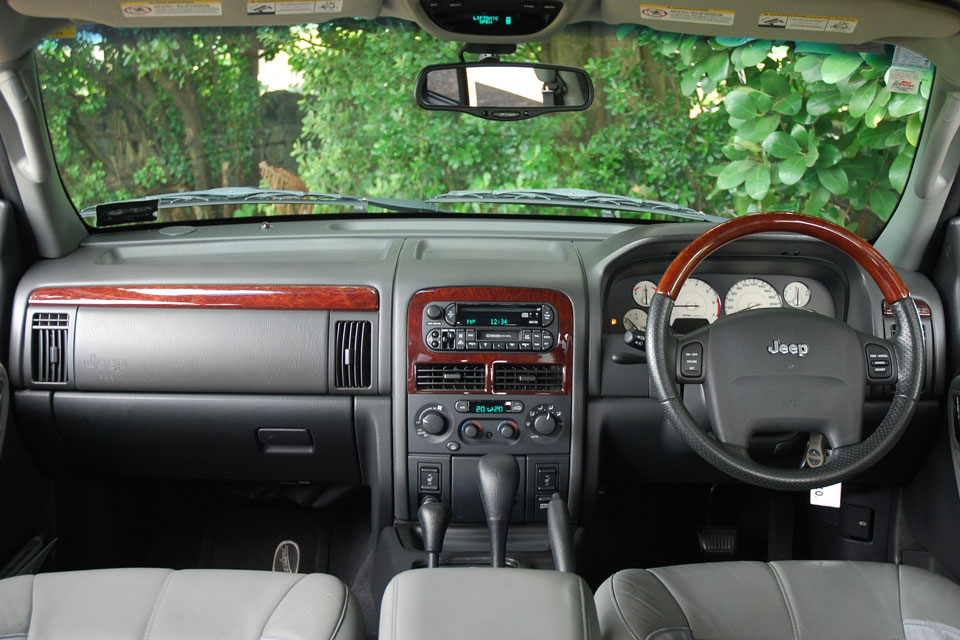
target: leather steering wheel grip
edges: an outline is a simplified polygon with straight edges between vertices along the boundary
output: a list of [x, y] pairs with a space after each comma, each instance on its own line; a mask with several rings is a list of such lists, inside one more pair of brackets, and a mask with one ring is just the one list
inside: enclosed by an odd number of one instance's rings
[[[905, 431], [916, 408], [924, 376], [923, 337], [918, 310], [904, 283], [892, 266], [871, 245], [843, 228], [813, 217], [786, 213], [765, 213], [736, 218], [715, 227], [697, 238], [678, 254], [661, 279], [648, 311], [647, 340], [647, 356], [653, 391], [667, 420], [691, 448], [707, 462], [735, 479], [766, 488], [780, 490], [807, 490], [843, 481], [867, 469], [888, 453]], [[767, 231], [794, 232], [818, 238], [836, 246], [858, 261], [877, 283], [892, 308], [899, 330], [893, 341], [899, 374], [895, 396], [885, 417], [873, 434], [858, 444], [836, 448], [823, 466], [817, 468], [787, 469], [772, 467], [755, 462], [745, 449], [720, 442], [700, 428], [683, 403], [674, 382], [676, 341], [670, 329], [670, 321], [675, 299], [690, 273], [709, 255], [727, 243], [744, 236]]]

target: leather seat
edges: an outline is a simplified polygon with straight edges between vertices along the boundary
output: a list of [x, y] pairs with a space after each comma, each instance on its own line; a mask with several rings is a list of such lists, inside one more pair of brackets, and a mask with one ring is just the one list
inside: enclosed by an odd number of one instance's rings
[[689, 565], [647, 570], [627, 570], [616, 573], [602, 585], [595, 596], [604, 640], [812, 640], [960, 640], [960, 587], [944, 577], [916, 568], [877, 563], [832, 561], [791, 561], [768, 563], [736, 562]]
[[0, 638], [7, 640], [53, 640], [77, 638], [98, 638], [104, 640], [187, 640], [205, 638], [228, 638], [232, 640], [358, 640], [364, 637], [363, 624], [358, 604], [345, 585], [336, 578], [325, 574], [292, 574], [251, 571], [136, 569], [103, 570], [41, 574], [0, 580]]

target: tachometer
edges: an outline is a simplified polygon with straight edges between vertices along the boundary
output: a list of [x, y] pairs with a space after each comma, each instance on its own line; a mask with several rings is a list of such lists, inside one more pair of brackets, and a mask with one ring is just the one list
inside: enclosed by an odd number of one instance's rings
[[656, 284], [648, 280], [639, 281], [634, 287], [633, 294], [634, 301], [641, 307], [649, 307], [652, 301], [653, 296], [656, 290]]
[[721, 307], [720, 299], [717, 293], [710, 285], [703, 281], [695, 278], [691, 278], [686, 281], [677, 297], [671, 317], [671, 324], [680, 319], [702, 319], [712, 324], [719, 318]]
[[782, 306], [782, 301], [780, 295], [774, 287], [765, 281], [755, 278], [748, 278], [735, 283], [727, 292], [724, 302], [724, 310], [728, 315], [742, 311], [761, 308], [778, 308]]
[[634, 308], [628, 311], [623, 318], [623, 324], [624, 330], [634, 330], [645, 331], [647, 322], [647, 313], [641, 309]]

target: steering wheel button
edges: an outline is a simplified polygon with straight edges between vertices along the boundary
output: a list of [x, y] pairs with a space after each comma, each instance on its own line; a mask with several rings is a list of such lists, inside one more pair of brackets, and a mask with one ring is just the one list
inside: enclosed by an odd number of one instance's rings
[[698, 378], [702, 375], [703, 355], [703, 346], [699, 343], [692, 343], [684, 346], [681, 350], [680, 363], [680, 371], [682, 376], [690, 378]]

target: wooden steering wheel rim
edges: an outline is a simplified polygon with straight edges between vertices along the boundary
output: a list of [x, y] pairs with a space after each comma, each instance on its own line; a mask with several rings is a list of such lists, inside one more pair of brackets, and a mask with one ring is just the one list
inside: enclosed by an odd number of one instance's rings
[[824, 220], [810, 216], [784, 212], [768, 212], [734, 218], [711, 229], [695, 239], [677, 255], [660, 280], [656, 290], [675, 301], [684, 283], [697, 266], [708, 256], [723, 246], [741, 237], [762, 232], [793, 232], [817, 238], [835, 246], [854, 258], [868, 273], [878, 285], [887, 302], [891, 304], [909, 298], [909, 291], [900, 276], [885, 258], [869, 243], [844, 228]]

